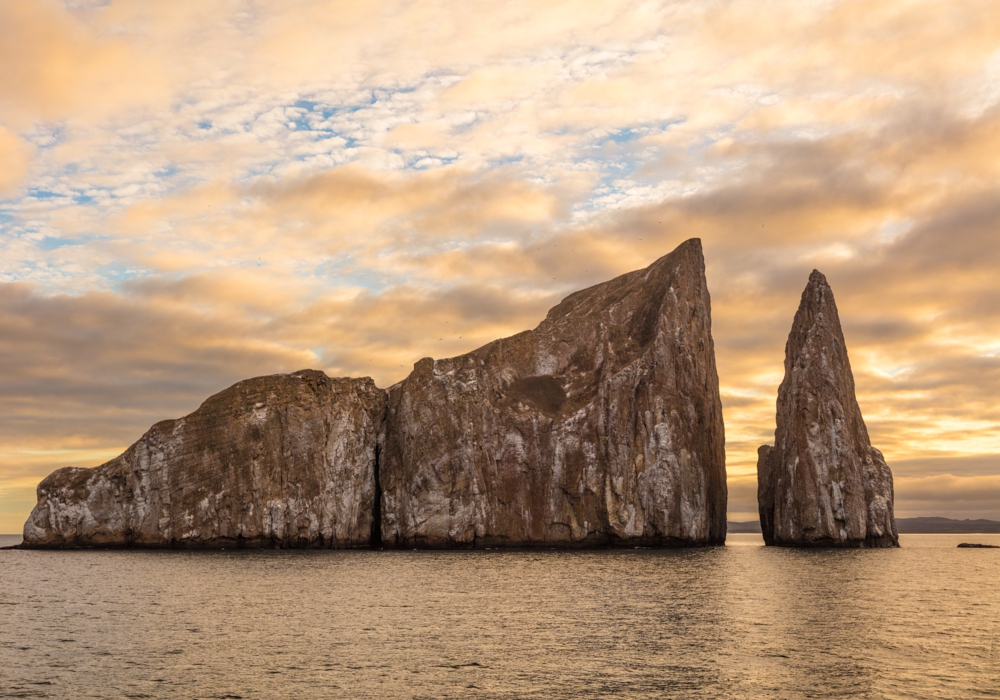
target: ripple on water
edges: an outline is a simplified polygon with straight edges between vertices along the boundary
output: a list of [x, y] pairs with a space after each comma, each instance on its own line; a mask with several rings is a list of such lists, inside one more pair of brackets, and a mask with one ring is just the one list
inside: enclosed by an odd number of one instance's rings
[[[731, 535], [728, 547], [686, 550], [491, 552], [0, 552], [0, 697], [308, 698], [465, 697], [501, 698], [658, 697], [713, 698], [995, 698], [1000, 669], [1000, 593], [1000, 550], [956, 548], [971, 535], [908, 535], [898, 551], [764, 549], [756, 535]], [[1000, 545], [1000, 535], [974, 539]]]

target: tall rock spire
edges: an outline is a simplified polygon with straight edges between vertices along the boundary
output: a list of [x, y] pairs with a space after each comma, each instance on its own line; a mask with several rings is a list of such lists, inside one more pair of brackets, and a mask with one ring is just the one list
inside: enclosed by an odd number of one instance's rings
[[880, 451], [872, 447], [856, 398], [854, 382], [834, 297], [824, 275], [815, 269], [803, 294], [786, 346], [785, 375], [778, 394], [775, 446], [764, 445], [759, 449], [758, 472], [758, 503], [764, 539], [768, 545], [805, 546], [886, 547], [899, 546], [893, 513], [893, 488], [891, 472]]

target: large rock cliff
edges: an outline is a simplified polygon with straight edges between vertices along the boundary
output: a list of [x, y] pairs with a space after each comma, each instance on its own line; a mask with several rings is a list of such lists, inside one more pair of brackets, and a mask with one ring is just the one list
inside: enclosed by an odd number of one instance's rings
[[187, 418], [159, 423], [119, 457], [95, 469], [66, 468], [51, 474], [38, 488], [38, 504], [24, 527], [24, 547], [120, 546], [451, 547], [502, 546], [687, 545], [720, 544], [725, 540], [726, 487], [723, 422], [711, 333], [710, 306], [700, 242], [692, 239], [649, 267], [569, 296], [536, 328], [449, 360], [422, 359], [408, 378], [384, 392], [367, 379], [331, 379], [316, 370], [247, 380], [213, 397]]
[[856, 399], [854, 382], [834, 296], [823, 274], [814, 270], [803, 294], [786, 346], [785, 377], [779, 388], [775, 446], [763, 445], [758, 452], [758, 502], [763, 535], [767, 544], [797, 546], [886, 547], [899, 546], [893, 513], [893, 477], [881, 453], [872, 446]]
[[199, 409], [184, 418], [157, 423], [122, 455], [95, 469], [65, 468], [52, 473], [38, 486], [38, 503], [24, 528], [24, 545], [39, 547], [106, 546], [114, 545], [212, 547], [238, 546], [367, 547], [373, 536], [376, 463], [385, 412], [385, 394], [369, 379], [331, 379], [321, 372], [308, 370], [293, 374], [262, 377], [241, 382], [208, 399]]
[[381, 468], [383, 542], [390, 545], [440, 547], [627, 544], [659, 545], [723, 543], [725, 537], [726, 489], [723, 422], [710, 322], [710, 303], [700, 242], [692, 239], [647, 268], [573, 294], [552, 310], [538, 327], [452, 359], [419, 361], [407, 379], [389, 389], [388, 432]]

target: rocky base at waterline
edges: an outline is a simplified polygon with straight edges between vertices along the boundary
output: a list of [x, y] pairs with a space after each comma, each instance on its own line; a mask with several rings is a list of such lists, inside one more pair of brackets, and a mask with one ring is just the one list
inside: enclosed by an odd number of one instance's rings
[[64, 468], [47, 477], [38, 487], [38, 503], [24, 528], [24, 548], [137, 547], [491, 547], [684, 546], [721, 544], [725, 541], [726, 484], [722, 414], [711, 332], [710, 303], [700, 242], [692, 239], [651, 266], [569, 296], [536, 328], [449, 360], [420, 359], [407, 379], [384, 391], [368, 379], [332, 379], [315, 370], [248, 380], [215, 395], [187, 418], [158, 423], [121, 456], [95, 469]]
[[898, 537], [894, 519], [892, 474], [880, 451], [872, 446], [856, 399], [854, 381], [834, 297], [825, 277], [814, 269], [803, 295], [786, 345], [785, 375], [778, 392], [775, 444], [760, 446], [758, 464], [758, 504], [763, 537], [767, 545], [837, 547], [898, 547]]

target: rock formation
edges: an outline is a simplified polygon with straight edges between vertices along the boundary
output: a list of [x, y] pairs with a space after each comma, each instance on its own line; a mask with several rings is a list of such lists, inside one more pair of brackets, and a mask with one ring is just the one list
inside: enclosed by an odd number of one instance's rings
[[725, 537], [726, 489], [722, 412], [710, 325], [710, 306], [700, 242], [692, 239], [647, 268], [573, 294], [552, 310], [538, 327], [452, 359], [418, 361], [410, 377], [389, 389], [387, 441], [381, 468], [383, 542], [390, 545], [440, 547], [627, 544], [656, 545], [723, 543]]
[[724, 543], [726, 502], [723, 423], [711, 332], [710, 307], [700, 243], [693, 239], [648, 267], [566, 297], [537, 328], [448, 360], [419, 360], [409, 378], [383, 392], [368, 379], [331, 379], [317, 370], [247, 380], [219, 393], [182, 420], [160, 422], [121, 456], [95, 469], [66, 468], [51, 474], [38, 488], [38, 503], [24, 528], [25, 547], [122, 546], [472, 547], [487, 546], [703, 545]]
[[899, 546], [893, 513], [893, 488], [891, 472], [880, 451], [872, 447], [856, 398], [854, 382], [833, 294], [823, 274], [814, 270], [803, 294], [786, 346], [785, 375], [778, 392], [775, 446], [763, 445], [758, 452], [758, 502], [763, 536], [768, 545], [807, 546], [878, 547]]
[[321, 372], [308, 370], [289, 375], [276, 375], [243, 381], [208, 399], [199, 409], [184, 418], [157, 423], [122, 455], [95, 469], [65, 468], [52, 473], [38, 486], [38, 503], [24, 528], [24, 545], [38, 547], [105, 546], [111, 545], [213, 547], [237, 546], [368, 547], [373, 535], [376, 463], [385, 410], [385, 394], [369, 379], [331, 379]]

